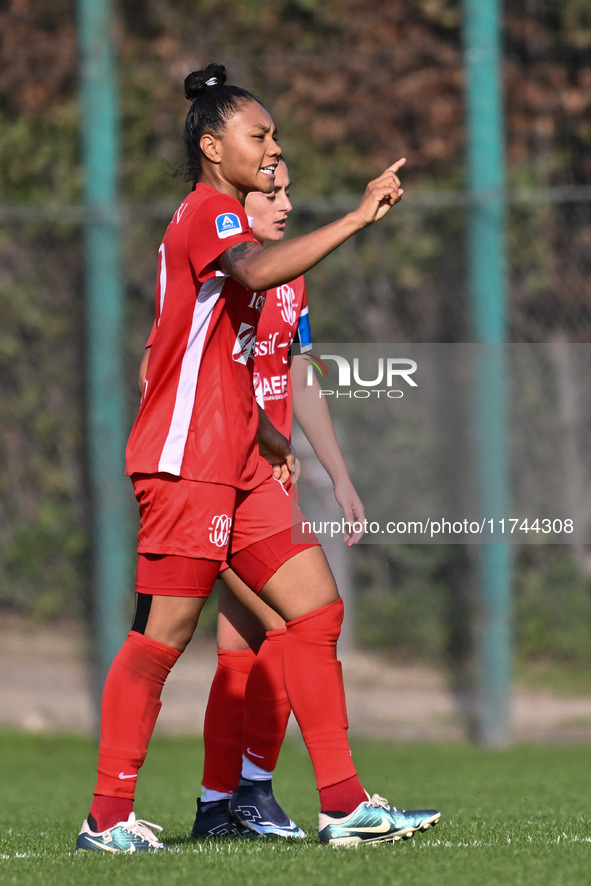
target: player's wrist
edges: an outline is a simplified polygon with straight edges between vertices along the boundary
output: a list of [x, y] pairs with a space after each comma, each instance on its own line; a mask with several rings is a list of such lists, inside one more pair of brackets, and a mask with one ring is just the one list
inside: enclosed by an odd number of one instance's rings
[[345, 466], [332, 467], [332, 470], [327, 470], [331, 478], [332, 482], [335, 487], [344, 485], [345, 484], [350, 484], [350, 478], [347, 470]]
[[371, 225], [372, 220], [367, 219], [364, 213], [362, 212], [360, 207], [348, 213], [342, 220], [349, 230], [349, 236], [350, 236], [358, 232]]

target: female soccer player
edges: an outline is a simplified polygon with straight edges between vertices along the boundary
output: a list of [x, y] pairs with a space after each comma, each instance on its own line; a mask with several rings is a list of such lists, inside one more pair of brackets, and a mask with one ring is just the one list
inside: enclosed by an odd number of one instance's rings
[[91, 809], [77, 839], [77, 848], [109, 852], [165, 849], [148, 823], [136, 820], [133, 808], [135, 786], [158, 714], [163, 683], [190, 640], [223, 560], [286, 621], [283, 661], [286, 690], [314, 767], [320, 796], [319, 840], [336, 844], [401, 839], [429, 826], [440, 817], [436, 809], [403, 813], [376, 795], [370, 799], [359, 780], [349, 751], [344, 693], [336, 646], [342, 619], [342, 602], [320, 545], [314, 537], [292, 545], [292, 524], [304, 536], [301, 516], [293, 518], [289, 497], [260, 452], [274, 452], [278, 471], [290, 469], [290, 445], [254, 406], [252, 371], [257, 324], [263, 300], [259, 294], [298, 277], [357, 232], [382, 218], [402, 197], [397, 162], [368, 185], [357, 209], [311, 233], [264, 250], [252, 235], [243, 207], [247, 192], [271, 192], [281, 151], [270, 114], [250, 92], [225, 84], [225, 68], [213, 64], [187, 77], [184, 90], [191, 103], [185, 126], [186, 172], [195, 186], [172, 217], [160, 248], [154, 336], [141, 405], [128, 442], [125, 461], [141, 511], [136, 579], [136, 613], [130, 633], [113, 662], [103, 692], [97, 784]]
[[[192, 836], [239, 836], [249, 832], [265, 836], [300, 837], [305, 835], [274, 800], [271, 781], [291, 710], [283, 681], [283, 642], [286, 630], [283, 620], [246, 587], [231, 569], [222, 567], [223, 584], [218, 585], [218, 667], [211, 687], [205, 716], [203, 787]], [[299, 355], [291, 359], [291, 346], [296, 338], [301, 354], [312, 348], [304, 276], [267, 292], [257, 332], [254, 366], [255, 395], [274, 426], [287, 438], [291, 437], [292, 405], [307, 436], [333, 481], [335, 496], [343, 508], [345, 519], [351, 524], [364, 519], [364, 508], [353, 486], [337, 442], [326, 401], [318, 396], [319, 386], [314, 375], [314, 387], [306, 387], [307, 362]], [[284, 238], [286, 218], [292, 209], [289, 194], [291, 184], [286, 163], [281, 159], [275, 171], [275, 183], [272, 193], [251, 192], [246, 197], [245, 208], [258, 242], [279, 242]], [[350, 545], [362, 535], [348, 532], [344, 540]], [[235, 813], [229, 815], [230, 797]], [[244, 826], [233, 817], [244, 817]], [[144, 384], [140, 373], [140, 391]], [[292, 397], [292, 380], [296, 386]]]

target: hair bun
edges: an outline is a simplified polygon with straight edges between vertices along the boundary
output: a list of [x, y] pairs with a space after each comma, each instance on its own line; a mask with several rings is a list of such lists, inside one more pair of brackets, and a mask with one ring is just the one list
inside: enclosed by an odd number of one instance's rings
[[186, 77], [184, 84], [185, 96], [188, 100], [192, 101], [208, 89], [218, 86], [224, 85], [226, 81], [226, 71], [225, 66], [211, 63], [204, 69], [193, 72]]

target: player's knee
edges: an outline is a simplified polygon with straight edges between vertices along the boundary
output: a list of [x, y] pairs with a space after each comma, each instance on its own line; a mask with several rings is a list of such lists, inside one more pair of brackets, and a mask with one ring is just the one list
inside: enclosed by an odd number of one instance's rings
[[287, 629], [302, 635], [306, 634], [307, 640], [324, 644], [336, 645], [340, 633], [344, 615], [344, 605], [342, 599], [340, 598], [295, 618], [287, 622]]
[[155, 596], [154, 595], [144, 634], [149, 637], [173, 648], [182, 653], [191, 640], [199, 619], [200, 612], [205, 602], [205, 598], [182, 598]]

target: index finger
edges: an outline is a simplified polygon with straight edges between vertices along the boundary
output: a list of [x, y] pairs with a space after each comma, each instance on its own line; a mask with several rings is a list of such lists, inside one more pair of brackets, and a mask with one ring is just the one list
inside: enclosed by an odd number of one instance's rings
[[388, 167], [386, 171], [391, 171], [395, 173], [400, 168], [406, 163], [406, 159], [405, 157], [400, 159], [393, 164], [389, 167]]

